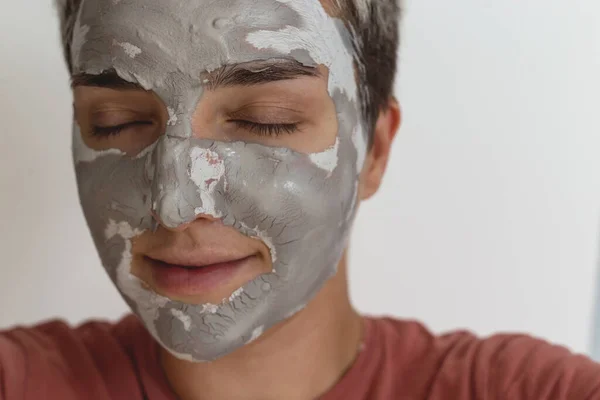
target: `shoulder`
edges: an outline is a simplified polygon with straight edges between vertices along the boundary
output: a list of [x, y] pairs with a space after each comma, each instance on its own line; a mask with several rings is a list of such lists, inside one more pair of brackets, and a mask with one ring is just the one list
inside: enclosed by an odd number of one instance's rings
[[[128, 331], [136, 329], [136, 320], [131, 315], [116, 324], [94, 321], [73, 327], [62, 321], [51, 321], [29, 327], [17, 327], [4, 331], [0, 331], [0, 386], [4, 388], [4, 393], [0, 392], [0, 400], [16, 398], [45, 398], [45, 393], [51, 392], [64, 399], [76, 398], [83, 393], [94, 393], [97, 399], [111, 398], [111, 388], [108, 384], [118, 376], [124, 382], [135, 381], [135, 376], [131, 351], [127, 344]], [[119, 388], [127, 387], [128, 383], [123, 383]]]
[[475, 360], [483, 365], [482, 377], [488, 380], [491, 384], [485, 385], [498, 393], [504, 393], [511, 398], [520, 399], [536, 398], [541, 400], [550, 399], [600, 399], [600, 365], [584, 355], [574, 353], [565, 347], [557, 345], [526, 335], [515, 335], [503, 334], [476, 341], [475, 346], [478, 350]]
[[527, 335], [502, 334], [481, 339], [469, 332], [461, 331], [438, 335], [434, 334], [419, 322], [388, 319], [375, 319], [377, 336], [385, 350], [387, 361], [397, 372], [396, 379], [411, 387], [424, 398], [433, 399], [453, 398], [468, 399], [480, 398], [525, 400], [600, 399], [600, 365], [583, 355], [574, 354], [567, 349]]

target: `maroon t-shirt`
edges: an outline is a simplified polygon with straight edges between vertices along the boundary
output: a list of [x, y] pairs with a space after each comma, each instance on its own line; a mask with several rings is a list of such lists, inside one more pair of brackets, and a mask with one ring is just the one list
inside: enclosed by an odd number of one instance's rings
[[[571, 354], [568, 350], [527, 336], [501, 335], [482, 340], [466, 332], [435, 336], [418, 323], [400, 320], [367, 318], [365, 344], [355, 363], [339, 383], [320, 400], [462, 400], [473, 399], [540, 400], [600, 400], [600, 365], [583, 356]], [[0, 333], [0, 400], [84, 399], [95, 400], [121, 399], [134, 400], [176, 400], [158, 363], [158, 346], [135, 316], [128, 316], [116, 324], [90, 322], [73, 329], [62, 322], [50, 322], [30, 328], [18, 328]]]

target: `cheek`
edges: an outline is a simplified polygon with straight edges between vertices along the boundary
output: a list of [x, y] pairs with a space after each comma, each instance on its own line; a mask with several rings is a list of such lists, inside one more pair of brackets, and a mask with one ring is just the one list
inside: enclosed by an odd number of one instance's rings
[[295, 228], [290, 231], [302, 236], [302, 229], [307, 229], [322, 224], [326, 221], [342, 221], [353, 194], [356, 177], [347, 164], [342, 164], [332, 173], [316, 165], [310, 157], [297, 153], [278, 155], [261, 146], [248, 146], [242, 153], [238, 163], [227, 163], [227, 190], [225, 194], [227, 208], [233, 215], [250, 217], [247, 223], [253, 227], [257, 225], [278, 234], [285, 226]]
[[151, 192], [146, 167], [146, 159], [130, 159], [126, 157], [115, 155], [105, 155], [92, 162], [81, 162], [76, 165], [76, 172], [80, 201], [87, 220], [95, 240], [102, 242], [105, 238], [107, 224], [111, 221], [121, 222], [125, 221], [134, 229], [147, 229], [151, 220], [150, 212], [151, 198]]

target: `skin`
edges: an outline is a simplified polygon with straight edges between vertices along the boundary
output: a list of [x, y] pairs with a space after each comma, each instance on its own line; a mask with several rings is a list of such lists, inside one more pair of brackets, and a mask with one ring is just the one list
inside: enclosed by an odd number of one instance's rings
[[[361, 337], [361, 319], [350, 305], [347, 292], [346, 262], [343, 256], [337, 274], [326, 281], [304, 310], [282, 319], [256, 340], [224, 355], [217, 348], [209, 357], [219, 359], [210, 363], [193, 363], [184, 361], [163, 349], [161, 358], [165, 372], [175, 392], [183, 399], [246, 399], [313, 398], [323, 393], [335, 383], [355, 358]], [[322, 65], [317, 65], [315, 74], [268, 83], [207, 87], [193, 110], [185, 111], [190, 117], [190, 132], [199, 146], [206, 146], [198, 140], [253, 143], [264, 147], [248, 147], [252, 150], [272, 148], [289, 149], [301, 155], [321, 152], [334, 144], [340, 128], [346, 138], [348, 121], [356, 117], [356, 109], [338, 94], [335, 101], [330, 88], [331, 71]], [[248, 283], [275, 269], [269, 248], [263, 240], [244, 233], [214, 216], [200, 213], [182, 223], [164, 220], [160, 213], [151, 213], [156, 226], [132, 236], [130, 273], [139, 279], [147, 289], [181, 304], [217, 303]], [[171, 117], [164, 94], [132, 87], [110, 88], [79, 84], [74, 91], [76, 120], [83, 144], [94, 151], [118, 151], [131, 158], [141, 154], [155, 142], [160, 142]], [[207, 290], [171, 293], [154, 279], [151, 266], [158, 260], [177, 258], [179, 265], [186, 264], [185, 258], [198, 250], [227, 259], [245, 259], [244, 264], [234, 275]], [[384, 173], [392, 141], [399, 124], [400, 116], [397, 104], [391, 99], [377, 121], [372, 145], [358, 174], [357, 200], [365, 200], [377, 191]], [[104, 161], [102, 155], [96, 164], [91, 164], [89, 170], [94, 172]], [[127, 178], [125, 170], [114, 171], [116, 178]], [[244, 173], [255, 182], [258, 177], [246, 169]], [[299, 162], [303, 156], [294, 156], [288, 160]], [[346, 146], [339, 153], [346, 156], [349, 150]], [[289, 171], [290, 177], [302, 171]], [[294, 180], [290, 178], [284, 182], [294, 185]], [[236, 145], [240, 153], [247, 148]], [[347, 168], [336, 168], [338, 174]], [[110, 223], [103, 232], [110, 232]], [[87, 205], [88, 214], [94, 210]], [[166, 148], [159, 148], [161, 156]]]
[[[224, 399], [234, 398], [243, 400], [312, 399], [326, 392], [339, 380], [355, 359], [362, 337], [362, 319], [351, 305], [347, 288], [347, 259], [345, 254], [338, 266], [338, 272], [324, 287], [302, 312], [272, 328], [256, 341], [216, 361], [209, 363], [193, 363], [178, 359], [161, 347], [161, 360], [164, 371], [175, 393], [183, 400]], [[142, 235], [135, 241], [134, 252], [138, 258], [155, 248], [157, 243], [167, 241], [192, 241], [210, 237], [230, 238], [233, 246], [258, 254], [257, 260], [231, 283], [218, 288], [215, 292], [179, 299], [199, 303], [219, 298], [270, 267], [265, 246], [213, 221], [202, 218], [174, 230], [161, 225], [155, 233]], [[132, 153], [146, 146], [138, 132], [102, 139], [89, 137], [94, 104], [105, 102], [112, 104], [110, 117], [122, 122], [131, 116], [132, 108], [142, 109], [140, 116], [149, 108], [156, 107], [161, 118], [167, 118], [160, 111], [160, 103], [151, 92], [123, 91], [82, 86], [74, 89], [76, 115], [86, 142], [97, 149], [117, 147]], [[386, 108], [381, 112], [374, 131], [373, 141], [360, 176], [358, 197], [361, 202], [373, 196], [379, 189], [387, 166], [392, 144], [400, 124], [401, 115], [398, 103], [391, 98]], [[311, 77], [301, 80], [277, 82], [278, 89], [297, 90], [299, 83], [306, 90], [313, 90], [315, 97], [322, 95], [325, 101], [328, 97], [323, 88], [323, 81]], [[287, 146], [303, 149], [314, 147], [321, 138], [308, 135], [289, 135], [277, 140], [285, 141]], [[335, 111], [329, 110], [319, 123], [326, 127], [330, 123]], [[137, 264], [139, 276], [143, 276], [143, 261]], [[266, 84], [259, 91], [270, 92]], [[206, 117], [200, 124], [210, 123]], [[318, 108], [311, 108], [311, 116]], [[198, 109], [205, 107], [201, 102]], [[336, 132], [331, 130], [332, 138]]]
[[[317, 0], [239, 0], [179, 2], [177, 7], [159, 0], [130, 0], [91, 0], [84, 2], [74, 28], [71, 52], [75, 84], [127, 91], [136, 86], [152, 93], [160, 101], [135, 97], [122, 105], [117, 98], [92, 102], [91, 110], [78, 106], [73, 132], [73, 152], [81, 205], [104, 267], [127, 302], [157, 341], [181, 359], [198, 362], [213, 361], [253, 341], [269, 329], [303, 309], [335, 273], [346, 246], [357, 207], [358, 181], [366, 154], [367, 131], [361, 115], [355, 71], [358, 61], [350, 34], [341, 20], [329, 16]], [[163, 231], [186, 231], [186, 240]], [[195, 279], [209, 271], [215, 272], [210, 279]], [[272, 267], [264, 255], [264, 246], [268, 246]], [[185, 229], [189, 225], [197, 228], [201, 220], [207, 229]], [[301, 143], [289, 138], [300, 135], [307, 139]], [[229, 262], [230, 275], [219, 263]], [[245, 235], [244, 246], [235, 232]], [[200, 274], [197, 268], [213, 265]]]
[[[171, 228], [163, 223], [154, 231], [145, 231], [133, 240], [131, 272], [156, 293], [189, 304], [218, 303], [248, 282], [273, 270], [268, 247], [261, 241], [241, 234], [235, 229], [225, 225], [208, 215], [203, 215], [190, 223]], [[327, 91], [328, 75], [326, 67], [319, 67], [319, 76], [298, 78], [249, 86], [239, 85], [208, 91], [197, 105], [192, 122], [194, 131], [203, 133], [198, 138], [225, 141], [239, 141], [254, 142], [275, 147], [284, 147], [305, 153], [319, 152], [335, 142], [338, 127], [335, 107]], [[118, 149], [133, 157], [159, 138], [168, 118], [166, 107], [154, 92], [137, 89], [114, 89], [81, 85], [74, 88], [75, 117], [80, 128], [83, 141], [89, 147], [96, 150]], [[224, 257], [234, 259], [251, 257], [233, 278], [210, 290], [190, 294], [172, 293], [159, 286], [153, 277], [151, 268], [152, 260], [165, 260], [191, 253], [200, 245], [206, 247], [230, 249]], [[276, 135], [258, 134], [255, 129], [233, 122], [239, 119], [253, 123], [270, 124], [296, 124], [297, 130], [292, 133], [286, 131]], [[119, 126], [140, 120], [144, 123], [124, 128], [118, 134], [98, 135], [97, 127]], [[154, 215], [155, 219], [160, 221], [160, 216]]]
[[[357, 356], [363, 333], [363, 319], [351, 305], [348, 290], [347, 270], [348, 266], [346, 251], [338, 266], [338, 273], [326, 283], [324, 287], [305, 309], [289, 319], [277, 325], [256, 341], [223, 358], [208, 364], [189, 363], [178, 359], [165, 350], [161, 350], [162, 366], [175, 393], [183, 400], [228, 399], [232, 398], [244, 400], [275, 400], [279, 399], [306, 400], [318, 398], [334, 386], [351, 366]], [[381, 112], [375, 128], [373, 142], [362, 171], [359, 186], [359, 198], [361, 202], [370, 198], [378, 191], [387, 167], [392, 145], [401, 121], [401, 114], [399, 106], [395, 99], [390, 99], [386, 108]]]

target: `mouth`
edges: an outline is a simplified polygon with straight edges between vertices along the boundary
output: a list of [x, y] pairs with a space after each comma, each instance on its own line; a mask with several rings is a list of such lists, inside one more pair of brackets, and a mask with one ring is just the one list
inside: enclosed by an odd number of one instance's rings
[[251, 255], [243, 258], [222, 261], [206, 264], [195, 265], [187, 262], [183, 264], [165, 261], [145, 256], [144, 261], [151, 269], [151, 278], [154, 288], [168, 297], [195, 296], [208, 294], [222, 291], [221, 298], [225, 299], [229, 296], [228, 291], [232, 291], [242, 286], [244, 282], [236, 282], [238, 277], [248, 275], [242, 272], [248, 268], [258, 256]]

